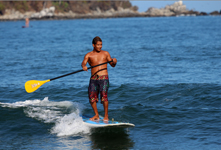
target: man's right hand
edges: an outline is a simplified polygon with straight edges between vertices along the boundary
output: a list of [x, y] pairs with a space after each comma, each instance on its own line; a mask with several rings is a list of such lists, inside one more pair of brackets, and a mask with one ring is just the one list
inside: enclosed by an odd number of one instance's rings
[[115, 58], [113, 58], [113, 62], [116, 66], [117, 62], [117, 59]]

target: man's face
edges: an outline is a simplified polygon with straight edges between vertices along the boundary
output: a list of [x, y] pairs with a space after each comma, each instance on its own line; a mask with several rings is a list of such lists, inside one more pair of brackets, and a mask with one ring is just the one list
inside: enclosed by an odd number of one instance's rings
[[100, 52], [102, 47], [102, 42], [99, 41], [95, 44], [93, 44], [94, 49], [98, 52]]

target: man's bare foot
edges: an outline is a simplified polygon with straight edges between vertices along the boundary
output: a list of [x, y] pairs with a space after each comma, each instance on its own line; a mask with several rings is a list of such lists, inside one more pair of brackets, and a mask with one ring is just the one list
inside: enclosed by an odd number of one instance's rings
[[99, 116], [97, 116], [96, 115], [93, 117], [89, 119], [92, 121], [99, 120]]
[[104, 117], [103, 120], [104, 121], [109, 121], [108, 117]]

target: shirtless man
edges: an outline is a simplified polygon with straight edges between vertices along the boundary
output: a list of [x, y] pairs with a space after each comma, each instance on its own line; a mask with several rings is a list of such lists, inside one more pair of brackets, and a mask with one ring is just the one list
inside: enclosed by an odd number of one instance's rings
[[[107, 95], [109, 86], [109, 81], [108, 77], [107, 64], [105, 64], [91, 69], [91, 76], [89, 85], [88, 90], [88, 94], [90, 103], [94, 111], [95, 115], [94, 117], [90, 118], [90, 120], [98, 120], [99, 116], [96, 103], [98, 102], [98, 95], [100, 92], [100, 98], [101, 102], [103, 105], [105, 114], [103, 119], [104, 121], [108, 121], [108, 99]], [[103, 63], [110, 61], [113, 61], [109, 63], [112, 67], [115, 67], [117, 63], [117, 59], [115, 58], [111, 58], [109, 52], [102, 50], [101, 51], [102, 46], [102, 42], [101, 38], [97, 36], [97, 37], [94, 38], [92, 42], [92, 46], [94, 47], [93, 51], [90, 52], [86, 54], [82, 63], [82, 67], [84, 71], [87, 71], [88, 69], [86, 65], [88, 62], [90, 66], [94, 66]]]
[[29, 27], [29, 18], [27, 18], [25, 19], [26, 23], [25, 21], [25, 26], [26, 28]]

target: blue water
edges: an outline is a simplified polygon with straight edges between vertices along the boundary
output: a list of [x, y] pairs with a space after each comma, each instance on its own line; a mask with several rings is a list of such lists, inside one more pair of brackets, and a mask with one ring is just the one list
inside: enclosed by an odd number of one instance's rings
[[[207, 17], [174, 17], [140, 18], [93, 19], [38, 21], [30, 21], [30, 28], [23, 29], [24, 21], [6, 22], [0, 22], [0, 77], [1, 81], [0, 88], [0, 141], [1, 149], [136, 149], [184, 150], [189, 149], [220, 149], [221, 145], [221, 70], [221, 30], [220, 26], [221, 17], [205, 16]], [[110, 82], [109, 95], [109, 119], [133, 123], [136, 127], [123, 130], [92, 130], [84, 125], [80, 115], [94, 115], [88, 100], [87, 89], [91, 72], [82, 72], [46, 83], [33, 93], [26, 93], [24, 85], [27, 80], [46, 80], [81, 69], [81, 63], [86, 53], [92, 50], [91, 40], [96, 36], [100, 36], [103, 40], [103, 50], [107, 50], [114, 57], [118, 59], [118, 65], [114, 68], [108, 66]], [[102, 104], [98, 103], [99, 115], [104, 116]]]

